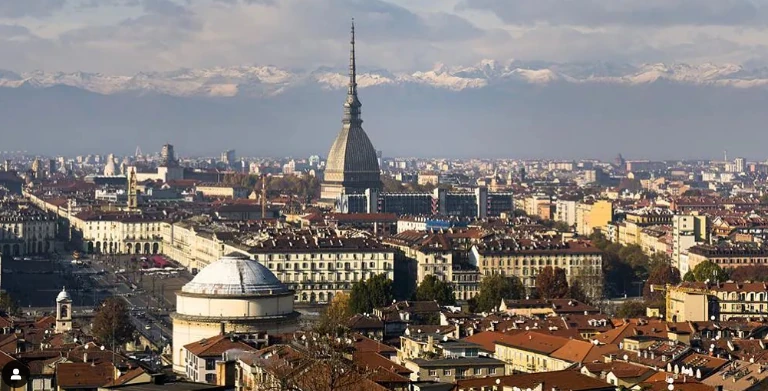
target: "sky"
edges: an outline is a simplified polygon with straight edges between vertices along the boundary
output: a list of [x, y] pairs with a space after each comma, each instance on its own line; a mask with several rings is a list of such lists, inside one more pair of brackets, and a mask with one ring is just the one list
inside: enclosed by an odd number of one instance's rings
[[768, 65], [768, 0], [1, 0], [0, 11], [0, 68], [20, 72], [36, 70], [73, 72], [78, 71], [118, 74], [205, 67], [255, 64], [307, 69], [323, 66], [344, 66], [349, 21], [353, 16], [358, 24], [358, 36], [365, 58], [361, 65], [395, 71], [424, 70], [439, 64], [470, 65], [483, 59], [570, 62], [653, 63], [657, 62], [732, 63], [754, 66]]
[[[737, 64], [749, 68], [768, 67], [768, 0], [0, 0], [0, 71], [93, 72], [116, 75], [195, 68], [255, 65], [310, 71], [324, 66], [343, 71], [348, 60], [350, 20], [354, 17], [357, 27], [358, 65], [361, 69], [400, 72], [425, 71], [440, 66], [471, 66], [484, 60], [594, 64]], [[663, 82], [628, 86], [593, 83], [553, 83], [542, 87], [513, 85], [456, 92], [409, 85], [396, 88], [368, 88], [361, 92], [366, 129], [375, 146], [390, 156], [596, 157], [611, 158], [620, 152], [632, 158], [721, 157], [723, 148], [736, 155], [765, 159], [766, 87], [734, 88], [685, 85]], [[6, 148], [51, 153], [131, 153], [139, 142], [148, 151], [168, 141], [189, 153], [212, 153], [237, 146], [239, 151], [261, 155], [325, 154], [338, 130], [344, 91], [313, 91], [311, 86], [269, 99], [201, 99], [135, 95], [102, 95], [60, 86], [48, 89], [0, 89], [0, 122]], [[440, 135], [440, 148], [435, 149], [435, 136]]]

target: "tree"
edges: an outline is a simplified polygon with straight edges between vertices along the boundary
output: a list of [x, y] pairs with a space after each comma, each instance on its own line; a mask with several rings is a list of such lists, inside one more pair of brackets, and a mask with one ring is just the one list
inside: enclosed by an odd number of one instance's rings
[[316, 326], [316, 330], [319, 334], [326, 335], [342, 335], [347, 329], [347, 323], [354, 314], [351, 312], [349, 302], [351, 297], [346, 293], [338, 293], [333, 298], [320, 318]]
[[646, 310], [643, 302], [639, 301], [631, 300], [627, 300], [618, 308], [617, 312], [617, 316], [621, 318], [632, 318], [644, 315]]
[[542, 269], [536, 277], [536, 288], [539, 295], [542, 299], [556, 299], [568, 297], [569, 289], [566, 274], [564, 269], [557, 267], [546, 266], [544, 269]]
[[353, 285], [350, 295], [349, 302], [349, 307], [352, 313], [368, 313], [372, 312], [373, 308], [386, 306], [393, 301], [392, 281], [387, 278], [385, 274], [380, 274], [372, 277], [367, 280], [358, 282]]
[[658, 267], [664, 265], [671, 265], [671, 257], [665, 253], [658, 252], [653, 254], [649, 258], [648, 269], [652, 271]]
[[708, 281], [713, 282], [719, 281], [720, 282], [726, 281], [728, 278], [727, 273], [722, 270], [718, 265], [710, 261], [706, 261], [696, 265], [692, 271], [693, 276], [695, 281], [702, 282]]
[[583, 303], [589, 303], [591, 299], [587, 296], [582, 287], [579, 279], [575, 279], [570, 285], [569, 290], [569, 295], [568, 293], [569, 298], [579, 301]]
[[729, 274], [729, 278], [734, 281], [738, 282], [751, 281], [755, 282], [758, 281], [768, 281], [768, 266], [764, 265], [748, 265], [746, 266], [741, 266], [731, 269]]
[[0, 311], [8, 315], [18, 315], [19, 311], [19, 306], [17, 301], [13, 299], [11, 295], [7, 292], [0, 292]]
[[455, 298], [453, 288], [450, 284], [439, 279], [433, 275], [427, 275], [418, 286], [415, 293], [416, 300], [423, 301], [436, 301], [440, 305], [451, 305], [455, 304]]
[[348, 358], [354, 350], [346, 338], [337, 339], [323, 334], [313, 333], [308, 333], [287, 345], [274, 345], [267, 348], [272, 353], [263, 356], [259, 360], [257, 368], [264, 376], [256, 376], [255, 389], [265, 391], [352, 391], [371, 388], [376, 386], [370, 379], [374, 374], [367, 368], [356, 365]]
[[121, 298], [117, 297], [107, 297], [98, 308], [92, 323], [92, 334], [101, 342], [107, 346], [116, 348], [132, 340], [134, 329], [125, 301]]
[[668, 265], [660, 264], [653, 270], [645, 284], [643, 294], [644, 298], [649, 302], [658, 300], [664, 296], [665, 292], [656, 291], [652, 291], [651, 286], [654, 285], [663, 285], [670, 284], [675, 285], [681, 282], [680, 273], [678, 269]]
[[502, 299], [521, 299], [525, 293], [525, 289], [521, 281], [516, 276], [507, 277], [499, 275], [492, 275], [483, 278], [480, 284], [479, 292], [475, 299], [475, 310], [480, 312], [487, 311], [491, 311], [500, 305]]

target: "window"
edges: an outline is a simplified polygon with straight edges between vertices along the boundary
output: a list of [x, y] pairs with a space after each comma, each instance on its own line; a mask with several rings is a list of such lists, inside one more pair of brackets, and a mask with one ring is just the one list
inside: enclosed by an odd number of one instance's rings
[[429, 376], [432, 377], [436, 377], [437, 375], [437, 371], [435, 370], [429, 370], [428, 373]]
[[211, 370], [215, 370], [215, 359], [206, 359], [205, 362], [205, 370], [209, 371]]
[[205, 382], [211, 384], [215, 384], [216, 382], [216, 374], [206, 374], [205, 377]]
[[446, 376], [451, 376], [451, 370], [449, 369], [444, 369], [443, 373], [445, 377]]
[[489, 375], [496, 375], [496, 368], [489, 368], [488, 373], [489, 371]]
[[480, 376], [481, 374], [481, 368], [474, 368], [474, 376]]

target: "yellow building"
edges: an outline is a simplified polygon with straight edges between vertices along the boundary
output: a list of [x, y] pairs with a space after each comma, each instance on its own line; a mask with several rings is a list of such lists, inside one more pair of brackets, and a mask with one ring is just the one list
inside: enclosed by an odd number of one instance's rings
[[249, 194], [249, 190], [247, 188], [240, 186], [228, 185], [220, 183], [208, 183], [204, 184], [200, 184], [195, 187], [196, 192], [201, 193], [204, 197], [217, 198], [225, 198], [238, 199], [247, 198]]
[[768, 286], [764, 283], [732, 283], [732, 282], [717, 284], [695, 283], [686, 282], [677, 286], [669, 286], [664, 287], [654, 286], [654, 289], [664, 289], [666, 293], [666, 320], [674, 322], [708, 321], [714, 318], [722, 321], [737, 318], [755, 318], [760, 316], [768, 310]]
[[546, 372], [564, 370], [570, 367], [576, 362], [580, 362], [588, 353], [591, 347], [589, 342], [573, 340], [567, 338], [533, 332], [527, 332], [514, 335], [502, 342], [496, 342], [495, 357], [505, 362], [505, 374], [520, 372], [532, 373], [537, 372]]
[[578, 235], [589, 236], [596, 230], [602, 230], [606, 225], [612, 221], [613, 217], [613, 204], [607, 200], [596, 200], [598, 201], [579, 202], [576, 206], [576, 226]]

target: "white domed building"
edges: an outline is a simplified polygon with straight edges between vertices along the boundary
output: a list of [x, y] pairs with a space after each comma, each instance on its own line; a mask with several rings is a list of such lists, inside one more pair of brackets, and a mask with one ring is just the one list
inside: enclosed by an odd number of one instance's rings
[[199, 272], [192, 281], [183, 286], [176, 294], [176, 311], [171, 315], [173, 323], [173, 370], [182, 374], [186, 369], [182, 353], [185, 345], [219, 335], [222, 331], [243, 334], [263, 332], [270, 334], [294, 332], [297, 327], [299, 314], [294, 311], [294, 291], [289, 289], [276, 278], [272, 272], [258, 262], [233, 254], [210, 264]]

